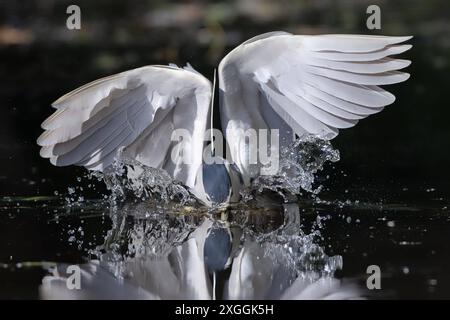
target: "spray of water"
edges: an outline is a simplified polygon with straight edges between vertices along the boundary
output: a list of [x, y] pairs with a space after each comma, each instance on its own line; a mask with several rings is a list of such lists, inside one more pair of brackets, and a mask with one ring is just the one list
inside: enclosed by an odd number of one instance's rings
[[[253, 180], [250, 186], [241, 191], [241, 201], [246, 202], [253, 199], [255, 195], [270, 191], [280, 194], [284, 198], [289, 195], [301, 195], [302, 191], [317, 195], [322, 189], [322, 185], [316, 185], [316, 176], [323, 168], [327, 162], [337, 162], [339, 158], [339, 151], [333, 148], [330, 142], [311, 135], [307, 135], [298, 139], [289, 146], [281, 148], [280, 153], [279, 169], [277, 175], [266, 175], [260, 176]], [[139, 199], [145, 201], [150, 199], [164, 203], [176, 201], [182, 205], [195, 204], [196, 200], [186, 187], [171, 178], [166, 171], [145, 166], [133, 159], [124, 157], [120, 155], [111, 167], [105, 173], [91, 173], [90, 177], [103, 180], [111, 193], [111, 200], [120, 201], [129, 198]], [[74, 188], [69, 188], [69, 197], [73, 192]], [[70, 197], [74, 203], [74, 196]]]
[[171, 201], [176, 201], [182, 205], [196, 202], [194, 198], [188, 190], [188, 189], [178, 182], [172, 179], [166, 171], [145, 166], [134, 160], [124, 157], [118, 157], [112, 166], [105, 172], [103, 177], [107, 187], [111, 192], [111, 196], [114, 201], [123, 200], [130, 197], [144, 201], [150, 199], [164, 203]]
[[322, 185], [315, 184], [317, 174], [322, 170], [327, 162], [335, 162], [339, 161], [339, 151], [333, 148], [330, 142], [310, 135], [306, 135], [293, 142], [290, 146], [281, 148], [280, 153], [280, 166], [277, 174], [260, 176], [252, 181], [251, 186], [242, 191], [242, 198], [246, 201], [254, 198], [255, 194], [260, 194], [268, 190], [275, 192], [282, 196], [286, 200], [291, 199], [290, 195], [301, 195], [303, 190], [316, 196], [322, 189]]

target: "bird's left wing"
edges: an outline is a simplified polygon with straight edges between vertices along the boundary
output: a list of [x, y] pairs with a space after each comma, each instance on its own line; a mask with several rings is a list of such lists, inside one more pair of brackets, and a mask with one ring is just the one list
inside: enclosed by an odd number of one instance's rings
[[[42, 146], [40, 154], [58, 166], [74, 165], [83, 166], [90, 170], [104, 170], [112, 164], [120, 148], [128, 156], [147, 166], [167, 171], [172, 177], [190, 187], [194, 187], [198, 171], [201, 167], [205, 130], [208, 130], [211, 94], [211, 83], [205, 78], [194, 70], [168, 66], [147, 66], [100, 79], [83, 86], [65, 95], [52, 104], [58, 110], [42, 123], [42, 128], [46, 131], [38, 138], [37, 143]], [[188, 135], [179, 137], [183, 144], [173, 141], [172, 134], [178, 128]], [[184, 148], [187, 152], [177, 152], [180, 147]]]
[[276, 32], [258, 36], [237, 47], [222, 60], [219, 69], [220, 106], [222, 125], [233, 159], [242, 173], [246, 183], [258, 173], [258, 166], [252, 167], [248, 160], [251, 146], [247, 135], [241, 134], [249, 129], [280, 129], [280, 145], [289, 145], [295, 135], [313, 134], [326, 139], [333, 139], [340, 129], [352, 127], [361, 119], [381, 111], [383, 107], [394, 102], [395, 96], [377, 86], [402, 82], [408, 78], [410, 74], [397, 71], [408, 66], [411, 61], [389, 58], [389, 56], [401, 53], [409, 49], [410, 45], [400, 44], [411, 37], [366, 36], [362, 35], [328, 35], [308, 36], [294, 35], [283, 32]]

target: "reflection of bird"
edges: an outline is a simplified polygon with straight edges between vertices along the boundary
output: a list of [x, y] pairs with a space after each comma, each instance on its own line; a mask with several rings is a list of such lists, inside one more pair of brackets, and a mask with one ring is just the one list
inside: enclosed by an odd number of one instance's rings
[[[166, 170], [174, 179], [182, 182], [207, 203], [228, 200], [234, 183], [247, 185], [260, 174], [261, 163], [253, 164], [249, 161], [252, 145], [242, 131], [249, 129], [279, 129], [280, 145], [289, 145], [296, 136], [311, 134], [327, 139], [335, 138], [339, 129], [352, 127], [361, 119], [378, 112], [395, 100], [394, 96], [377, 86], [405, 81], [410, 75], [397, 71], [408, 66], [410, 61], [388, 58], [407, 50], [412, 46], [400, 44], [411, 37], [397, 37], [346, 35], [301, 36], [282, 32], [274, 32], [255, 37], [238, 46], [221, 61], [218, 72], [220, 95], [220, 117], [232, 160], [241, 178], [228, 180], [224, 176], [233, 174], [229, 165], [223, 164], [201, 169], [204, 144], [207, 129], [211, 127], [211, 112], [213, 87], [209, 81], [189, 66], [183, 69], [173, 66], [146, 66], [94, 81], [63, 96], [52, 105], [58, 110], [41, 124], [45, 131], [37, 140], [42, 147], [40, 154], [57, 166], [78, 165], [93, 170], [104, 170], [112, 164], [119, 150], [123, 150], [123, 154], [151, 167]], [[170, 139], [175, 129], [184, 129], [190, 134], [181, 146]], [[218, 183], [207, 183], [214, 180]]]
[[[218, 292], [219, 296], [228, 299], [351, 299], [360, 298], [361, 292], [356, 286], [343, 283], [333, 277], [321, 277], [318, 273], [305, 272], [298, 276], [291, 268], [275, 258], [264, 254], [265, 250], [273, 244], [267, 242], [263, 244], [248, 240], [239, 247], [233, 243], [240, 235], [231, 235], [234, 231], [215, 227], [212, 220], [206, 219], [183, 244], [173, 246], [169, 252], [158, 257], [135, 256], [126, 258], [121, 262], [117, 262], [116, 257], [110, 262], [94, 260], [81, 266], [80, 290], [70, 290], [66, 284], [70, 275], [66, 273], [68, 265], [59, 264], [51, 275], [45, 277], [40, 288], [41, 298], [46, 299], [215, 299], [217, 289], [209, 275], [229, 267], [231, 270], [224, 284], [222, 292]], [[277, 248], [279, 254], [286, 254], [287, 248]], [[133, 239], [140, 245], [139, 239]], [[105, 257], [109, 256], [107, 251]]]

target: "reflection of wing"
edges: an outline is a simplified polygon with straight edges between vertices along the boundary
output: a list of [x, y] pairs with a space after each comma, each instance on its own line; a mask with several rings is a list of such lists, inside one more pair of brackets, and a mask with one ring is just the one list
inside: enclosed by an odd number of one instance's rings
[[336, 278], [328, 277], [317, 278], [311, 277], [298, 277], [290, 287], [283, 294], [279, 299], [286, 300], [360, 300], [365, 298], [362, 295], [362, 290], [356, 286], [356, 284], [349, 282], [342, 282]]
[[62, 264], [58, 265], [51, 275], [44, 277], [41, 285], [39, 289], [41, 299], [50, 300], [77, 300], [98, 299], [125, 300], [129, 299], [134, 300], [152, 300], [160, 298], [148, 291], [127, 281], [121, 281], [114, 276], [101, 262], [95, 260], [80, 266], [80, 289], [68, 289], [67, 283], [68, 279], [73, 274], [66, 274], [68, 265]]
[[200, 254], [199, 245], [195, 239], [190, 239], [182, 245], [174, 248], [168, 256], [157, 259], [138, 257], [131, 258], [125, 261], [120, 269], [126, 271], [123, 279], [116, 277], [114, 273], [119, 265], [112, 265], [113, 269], [106, 263], [95, 260], [81, 266], [80, 290], [71, 290], [66, 287], [67, 279], [72, 274], [66, 274], [67, 266], [62, 264], [57, 267], [56, 272], [44, 278], [40, 290], [41, 299], [65, 299], [69, 300], [100, 299], [183, 299], [211, 299], [211, 285], [204, 264], [203, 258]]
[[225, 299], [243, 300], [279, 299], [288, 300], [326, 300], [361, 299], [361, 291], [357, 286], [352, 283], [343, 283], [337, 279], [330, 277], [321, 277], [318, 273], [312, 272], [304, 272], [297, 276], [293, 269], [288, 266], [281, 263], [276, 259], [266, 255], [261, 244], [254, 242], [246, 242], [240, 252], [233, 261], [230, 277], [226, 289]]
[[243, 247], [237, 256], [233, 259], [230, 276], [228, 282], [225, 295], [226, 299], [239, 300], [244, 300], [279, 299], [282, 292], [288, 288], [290, 282], [294, 277], [293, 272], [286, 266], [280, 263], [276, 263], [270, 258], [264, 255], [264, 251], [259, 243], [249, 241], [244, 243]]
[[[195, 178], [201, 164], [204, 136], [209, 122], [209, 107], [211, 96], [211, 85], [208, 80], [196, 72], [175, 67], [157, 66], [149, 66], [121, 73], [89, 83], [63, 96], [52, 105], [58, 110], [41, 125], [46, 131], [38, 138], [38, 144], [42, 146], [41, 156], [49, 158], [52, 163], [59, 166], [72, 165], [84, 166], [91, 170], [103, 170], [112, 164], [120, 148], [125, 147], [124, 154], [129, 156], [148, 166], [165, 170], [176, 179], [191, 187], [195, 185]], [[181, 155], [172, 160], [171, 155], [178, 143], [170, 141], [174, 129], [186, 129], [192, 137], [184, 145], [189, 151], [184, 156], [191, 156], [185, 162], [189, 161], [193, 165], [184, 164]]]
[[394, 102], [395, 97], [377, 86], [402, 82], [408, 78], [409, 74], [396, 71], [409, 65], [411, 61], [387, 58], [388, 56], [401, 53], [409, 49], [411, 45], [398, 45], [411, 37], [397, 37], [345, 35], [298, 36], [282, 32], [277, 32], [258, 36], [244, 43], [235, 49], [222, 60], [219, 69], [219, 84], [221, 92], [221, 110], [222, 126], [231, 149], [231, 155], [244, 175], [246, 182], [254, 174], [244, 160], [250, 147], [243, 136], [239, 134], [239, 130], [275, 128], [280, 129], [281, 144], [288, 144], [294, 135], [315, 134], [327, 139], [334, 138], [338, 133], [338, 129], [352, 127], [361, 119], [380, 111], [386, 106]]

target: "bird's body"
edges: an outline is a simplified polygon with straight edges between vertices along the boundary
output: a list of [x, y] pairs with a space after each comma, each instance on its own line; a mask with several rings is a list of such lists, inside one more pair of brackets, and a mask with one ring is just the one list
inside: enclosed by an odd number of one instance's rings
[[[92, 82], [63, 96], [52, 105], [58, 110], [41, 125], [45, 131], [37, 141], [42, 146], [41, 156], [49, 158], [54, 165], [80, 165], [92, 170], [103, 170], [111, 166], [119, 151], [144, 165], [167, 171], [172, 177], [190, 188], [197, 197], [207, 203], [229, 201], [239, 188], [235, 185], [247, 185], [262, 172], [262, 164], [249, 161], [253, 148], [259, 149], [242, 133], [249, 130], [273, 132], [278, 129], [281, 146], [287, 146], [298, 136], [313, 134], [325, 139], [333, 139], [340, 129], [352, 127], [360, 120], [383, 109], [387, 105], [394, 102], [395, 97], [377, 86], [405, 81], [410, 75], [396, 70], [409, 66], [409, 61], [387, 57], [407, 51], [412, 46], [400, 44], [411, 37], [395, 37], [348, 35], [299, 36], [283, 32], [274, 32], [252, 38], [231, 51], [220, 63], [218, 72], [221, 124], [230, 152], [231, 163], [204, 165], [203, 157], [208, 131], [212, 126], [211, 113], [213, 89], [211, 82], [189, 66], [185, 68], [169, 66], [148, 66], [128, 71]], [[188, 133], [179, 141], [172, 140], [174, 132]]]

